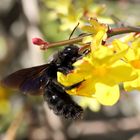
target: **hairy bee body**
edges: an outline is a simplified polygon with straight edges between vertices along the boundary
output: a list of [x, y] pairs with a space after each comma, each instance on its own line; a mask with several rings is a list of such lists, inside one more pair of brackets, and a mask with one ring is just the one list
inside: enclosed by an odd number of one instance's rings
[[47, 74], [48, 79], [45, 86], [44, 97], [45, 101], [47, 101], [49, 108], [53, 110], [55, 114], [63, 116], [66, 118], [74, 119], [79, 118], [82, 116], [83, 110], [80, 106], [75, 103], [70, 96], [65, 91], [62, 86], [57, 83], [57, 71], [60, 71], [65, 74], [72, 70], [73, 68], [72, 64], [81, 56], [78, 52], [78, 47], [72, 45], [67, 47], [63, 50], [62, 51], [57, 53], [54, 58], [49, 64], [46, 74]]
[[2, 84], [8, 87], [16, 88], [20, 90], [25, 93], [35, 95], [41, 95], [38, 93], [43, 92], [43, 96], [45, 101], [47, 101], [49, 108], [53, 110], [55, 114], [62, 116], [66, 118], [74, 119], [81, 118], [83, 111], [83, 110], [79, 105], [74, 102], [70, 96], [65, 91], [65, 89], [71, 89], [79, 85], [81, 83], [78, 83], [69, 87], [65, 87], [61, 85], [61, 84], [57, 82], [57, 72], [59, 71], [65, 74], [69, 73], [73, 68], [72, 64], [78, 59], [82, 56], [79, 53], [79, 49], [77, 46], [71, 45], [66, 47], [62, 50], [63, 51], [58, 52], [52, 60], [48, 63], [44, 65], [28, 68], [17, 71], [8, 76], [1, 81]]
[[45, 89], [44, 96], [44, 100], [48, 102], [47, 103], [49, 107], [49, 108], [53, 110], [55, 114], [62, 116], [65, 116], [63, 117], [73, 119], [80, 118], [81, 118], [83, 111], [83, 109], [73, 101], [71, 97], [63, 90], [59, 87], [56, 86], [58, 85], [53, 84], [51, 81], [47, 83], [47, 87]]

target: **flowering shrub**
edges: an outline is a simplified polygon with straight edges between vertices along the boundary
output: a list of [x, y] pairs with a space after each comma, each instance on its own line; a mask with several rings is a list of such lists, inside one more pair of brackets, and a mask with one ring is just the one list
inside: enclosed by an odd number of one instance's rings
[[[67, 94], [82, 96], [91, 98], [89, 102], [87, 98], [85, 99], [87, 102], [82, 102], [84, 106], [91, 104], [91, 99], [93, 99], [93, 102], [98, 102], [103, 105], [114, 105], [119, 100], [120, 96], [120, 84], [125, 91], [138, 90], [140, 89], [140, 57], [139, 53], [140, 41], [140, 28], [127, 26], [116, 27], [111, 29], [109, 25], [115, 23], [110, 17], [106, 18], [103, 14], [105, 10], [105, 5], [93, 5], [92, 1], [90, 0], [84, 3], [80, 1], [73, 1], [69, 0], [64, 1], [58, 0], [54, 2], [49, 0], [50, 1], [45, 1], [48, 8], [52, 10], [53, 15], [54, 19], [59, 19], [61, 23], [59, 27], [63, 30], [73, 29], [73, 28], [79, 21], [79, 25], [77, 28], [82, 32], [78, 37], [67, 40], [62, 41], [53, 43], [42, 41], [44, 40], [33, 39], [34, 44], [39, 45], [42, 50], [48, 49], [48, 48], [56, 46], [60, 46], [74, 43], [78, 44], [81, 52], [88, 49], [89, 53], [88, 53], [74, 63], [73, 64], [74, 69], [67, 74], [66, 75], [60, 72], [57, 72], [57, 79], [59, 83], [65, 86], [70, 86], [80, 82], [82, 83], [78, 86], [70, 90], [66, 90]], [[124, 33], [128, 33], [127, 35], [113, 39], [109, 39], [113, 36], [118, 35]], [[56, 4], [58, 8], [54, 8]], [[73, 3], [73, 5], [70, 4]]]
[[53, 20], [60, 20], [60, 29], [64, 31], [67, 30], [72, 30], [75, 25], [80, 21], [80, 26], [83, 25], [85, 19], [89, 18], [90, 17], [99, 18], [97, 19], [105, 23], [113, 23], [113, 20], [108, 17], [104, 16], [104, 15], [106, 8], [105, 4], [97, 4], [92, 0], [80, 1], [82, 0], [77, 1], [69, 0], [54, 0], [56, 1], [48, 0], [44, 0], [45, 4], [48, 9], [50, 9], [49, 13], [49, 17]]
[[[132, 33], [122, 38], [115, 39], [109, 42], [108, 40], [111, 36], [109, 35], [113, 33], [111, 29], [105, 24], [100, 23], [97, 19], [90, 18], [87, 24], [80, 29], [86, 31], [85, 35], [80, 39], [75, 41], [82, 41], [82, 49], [85, 45], [87, 49], [88, 47], [89, 52], [80, 59], [76, 61], [73, 65], [74, 69], [67, 74], [66, 75], [60, 72], [57, 72], [57, 78], [58, 82], [65, 86], [70, 86], [80, 82], [83, 82], [79, 86], [65, 92], [69, 93], [68, 94], [88, 97], [96, 99], [100, 104], [105, 105], [113, 105], [118, 101], [120, 96], [120, 91], [119, 86], [121, 83], [126, 91], [136, 89], [140, 89], [140, 50], [140, 38], [139, 34]], [[42, 40], [38, 44], [38, 39], [33, 39], [34, 44], [41, 45], [41, 48], [45, 49], [53, 46], [53, 44], [46, 42]], [[71, 42], [70, 40], [62, 42], [63, 43]], [[117, 34], [115, 30], [114, 35]]]
[[58, 79], [59, 82], [65, 86], [69, 86], [79, 82], [83, 81], [81, 85], [71, 90], [67, 90], [67, 93], [74, 95], [90, 97], [97, 99], [97, 101], [103, 105], [111, 105], [115, 104], [118, 100], [120, 96], [120, 92], [119, 87], [120, 84], [123, 84], [125, 90], [139, 89], [140, 87], [140, 76], [139, 78], [140, 72], [139, 70], [140, 66], [140, 57], [139, 53], [140, 53], [139, 49], [140, 45], [140, 38], [139, 36], [134, 34], [129, 36], [131, 36], [128, 41], [120, 41], [120, 39], [116, 39], [109, 43], [103, 43], [106, 42], [108, 38], [107, 37], [108, 27], [103, 24], [100, 23], [96, 20], [91, 18], [89, 21], [90, 25], [87, 25], [83, 27], [84, 30], [90, 33], [92, 33], [92, 35], [87, 37], [83, 39], [85, 44], [86, 39], [89, 43], [90, 41], [89, 49], [90, 47], [90, 52], [81, 59], [76, 62], [73, 64], [74, 68], [69, 74], [65, 75], [63, 73], [59, 72], [57, 73]]

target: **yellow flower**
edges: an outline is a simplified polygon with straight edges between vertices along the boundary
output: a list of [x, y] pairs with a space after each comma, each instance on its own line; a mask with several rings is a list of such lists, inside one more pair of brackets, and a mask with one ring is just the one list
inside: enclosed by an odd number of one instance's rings
[[82, 13], [76, 9], [75, 8], [73, 5], [69, 5], [67, 14], [63, 14], [59, 15], [61, 19], [62, 25], [61, 23], [60, 29], [63, 30], [69, 30], [67, 29], [73, 30], [74, 28], [78, 23], [79, 22], [82, 15]]
[[68, 13], [68, 9], [71, 4], [71, 0], [56, 0], [54, 1], [50, 0], [46, 0], [45, 2], [47, 7], [56, 11], [57, 13], [62, 14], [67, 14]]
[[[46, 6], [50, 9], [52, 10], [50, 16], [50, 18], [54, 20], [54, 19], [58, 19], [58, 17], [61, 22], [60, 29], [63, 30], [73, 30], [74, 28], [78, 23], [79, 22], [82, 15], [82, 13], [81, 8], [77, 8], [76, 9], [75, 4], [70, 4], [74, 2], [71, 0], [57, 0], [53, 1], [51, 0], [47, 0], [46, 2]], [[49, 12], [50, 14], [50, 11]], [[53, 17], [55, 18], [52, 18]]]
[[[135, 36], [137, 37], [132, 39], [135, 39], [132, 41], [131, 46], [127, 54], [126, 53], [124, 60], [125, 58], [125, 62], [126, 61], [131, 64], [131, 65], [135, 70], [137, 72], [138, 76], [135, 80], [129, 81], [124, 83], [124, 86], [125, 90], [129, 91], [132, 90], [136, 90], [134, 89], [140, 90], [140, 37]], [[133, 37], [135, 37], [134, 35]]]
[[[103, 40], [104, 42], [107, 37], [107, 35], [108, 27], [104, 24], [99, 23], [96, 19], [91, 18], [89, 21], [89, 25], [84, 26], [82, 29], [86, 31], [92, 35], [83, 39], [84, 43], [90, 43], [90, 53], [89, 53], [81, 59], [76, 61], [73, 65], [74, 66], [74, 70], [69, 73], [70, 74], [65, 75], [59, 72], [57, 74], [57, 79], [62, 85], [66, 86], [70, 86], [77, 83], [82, 82], [78, 87], [66, 91], [68, 94], [88, 97], [96, 99], [100, 104], [105, 105], [111, 105], [115, 104], [118, 100], [120, 96], [119, 85], [120, 84], [122, 83], [126, 89], [134, 87], [140, 88], [140, 81], [138, 81], [140, 74], [140, 40], [139, 38], [135, 39], [134, 38], [134, 34], [126, 38], [122, 41], [118, 40], [120, 39], [116, 39], [110, 44], [112, 45], [103, 45]], [[131, 41], [132, 43], [130, 48], [128, 44]]]
[[107, 37], [107, 33], [106, 33], [108, 29], [108, 26], [105, 24], [103, 24], [99, 23], [97, 19], [90, 18], [89, 23], [89, 25], [86, 25], [82, 27], [82, 31], [83, 30], [87, 32], [92, 34], [93, 35], [84, 38], [83, 41], [84, 43], [91, 42], [91, 48], [93, 45], [94, 49], [95, 47], [99, 47], [103, 40], [104, 42]]
[[121, 49], [114, 53], [111, 49], [106, 46], [104, 46], [100, 45], [100, 47], [96, 49], [83, 58], [83, 59], [79, 60], [73, 64], [75, 68], [71, 73], [67, 75], [63, 75], [62, 73], [58, 72], [58, 82], [66, 86], [69, 86], [81, 81], [83, 81], [80, 85], [80, 86], [71, 90], [68, 90], [67, 93], [74, 95], [84, 96], [89, 97], [96, 98], [98, 102], [104, 105], [112, 105], [116, 103], [118, 101], [119, 97], [119, 86], [118, 84], [123, 82], [132, 80], [136, 78], [137, 76], [130, 64], [127, 63], [120, 59], [127, 53], [128, 49], [128, 46], [123, 43], [119, 41], [117, 41], [115, 45], [119, 48], [121, 48], [120, 45], [125, 47]]
[[87, 32], [90, 33], [94, 34], [94, 35], [98, 33], [99, 31], [103, 31], [103, 30], [107, 31], [108, 28], [107, 25], [99, 23], [97, 19], [91, 18], [90, 18], [89, 22], [88, 20], [89, 24], [90, 25], [86, 25], [82, 27], [82, 30]]

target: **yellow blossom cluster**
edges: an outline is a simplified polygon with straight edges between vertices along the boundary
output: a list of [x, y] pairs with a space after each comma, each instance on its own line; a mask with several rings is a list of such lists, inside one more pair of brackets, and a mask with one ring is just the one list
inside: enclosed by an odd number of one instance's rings
[[98, 17], [99, 20], [105, 23], [113, 23], [113, 20], [110, 18], [104, 16], [103, 14], [105, 11], [106, 10], [106, 6], [104, 5], [96, 5], [93, 0], [87, 0], [83, 2], [82, 0], [77, 1], [69, 0], [54, 0], [56, 1], [48, 0], [44, 0], [44, 3], [45, 1], [47, 7], [53, 11], [48, 13], [50, 13], [50, 15], [49, 17], [53, 19], [59, 19], [61, 23], [60, 28], [62, 30], [73, 30], [73, 29], [78, 23], [80, 20], [80, 26], [81, 26], [84, 20], [92, 16], [93, 17]]
[[65, 75], [59, 71], [57, 74], [57, 78], [60, 83], [65, 86], [70, 86], [77, 83], [83, 81], [78, 87], [66, 91], [68, 94], [88, 97], [96, 99], [100, 104], [105, 105], [113, 105], [118, 101], [120, 96], [120, 91], [119, 86], [121, 83], [126, 91], [131, 90], [140, 89], [140, 36], [135, 34], [130, 34], [123, 38], [115, 39], [108, 43], [104, 43], [107, 39], [108, 26], [104, 24], [99, 23], [96, 19], [91, 18], [89, 21], [89, 24], [84, 26], [83, 29], [85, 31], [92, 34], [91, 36], [84, 38], [83, 42], [89, 44], [90, 52], [81, 59], [76, 61], [73, 65], [74, 69], [69, 74]]

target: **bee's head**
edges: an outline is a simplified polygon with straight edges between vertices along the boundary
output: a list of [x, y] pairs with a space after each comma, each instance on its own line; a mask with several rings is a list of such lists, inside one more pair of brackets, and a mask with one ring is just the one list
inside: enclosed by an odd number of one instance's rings
[[79, 48], [77, 46], [73, 45], [68, 45], [70, 46], [65, 47], [63, 50], [56, 54], [58, 55], [54, 56], [55, 59], [52, 60], [57, 63], [58, 66], [63, 65], [67, 66], [68, 65], [73, 65], [71, 64], [77, 60], [77, 57], [78, 59], [81, 55], [79, 53]]
[[70, 45], [66, 47], [65, 46], [64, 50], [63, 50], [61, 55], [64, 57], [66, 57], [70, 58], [74, 57], [78, 55], [79, 48], [77, 46], [73, 45]]

